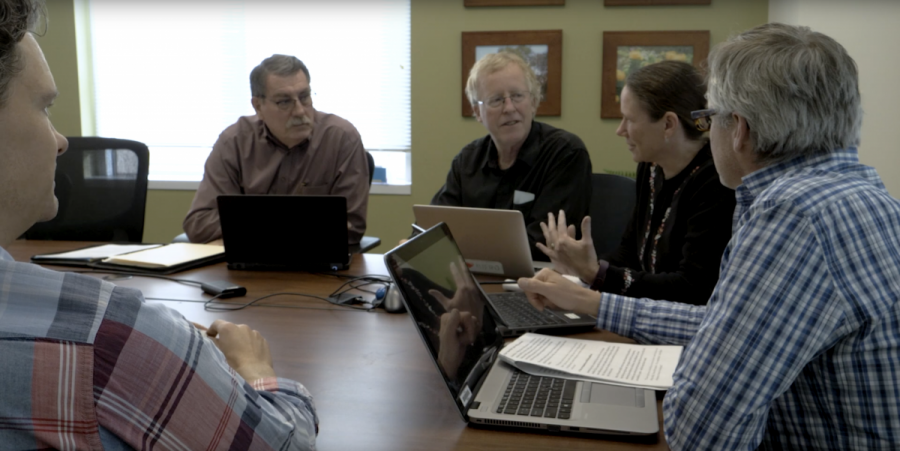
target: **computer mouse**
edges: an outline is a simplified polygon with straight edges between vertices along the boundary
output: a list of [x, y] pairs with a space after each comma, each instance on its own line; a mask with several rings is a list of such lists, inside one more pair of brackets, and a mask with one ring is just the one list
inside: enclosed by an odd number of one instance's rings
[[401, 313], [407, 311], [401, 297], [401, 293], [394, 283], [391, 283], [388, 288], [382, 305], [387, 313]]

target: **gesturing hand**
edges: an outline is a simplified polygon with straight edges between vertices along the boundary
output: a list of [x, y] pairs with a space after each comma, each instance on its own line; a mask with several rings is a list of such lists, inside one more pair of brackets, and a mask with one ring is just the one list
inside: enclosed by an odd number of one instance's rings
[[275, 377], [271, 356], [267, 342], [258, 331], [252, 329], [246, 325], [238, 325], [219, 319], [214, 321], [206, 331], [207, 335], [214, 338], [214, 342], [224, 355], [229, 365], [248, 382], [265, 377]]
[[566, 224], [565, 212], [560, 209], [558, 221], [554, 218], [553, 213], [548, 213], [548, 222], [540, 224], [547, 244], [537, 243], [536, 246], [551, 259], [551, 261], [558, 272], [576, 276], [587, 283], [592, 282], [599, 268], [596, 252], [592, 239], [591, 230], [591, 221], [589, 216], [584, 217], [581, 225], [582, 239], [576, 241], [575, 226]]

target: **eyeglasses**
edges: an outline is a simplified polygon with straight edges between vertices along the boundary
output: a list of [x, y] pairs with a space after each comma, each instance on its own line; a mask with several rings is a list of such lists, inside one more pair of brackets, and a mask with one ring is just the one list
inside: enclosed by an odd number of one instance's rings
[[[303, 93], [296, 97], [279, 95], [272, 101], [280, 111], [288, 111], [294, 108], [295, 102], [299, 101], [304, 107], [308, 107], [312, 105], [315, 93], [311, 91]], [[266, 99], [265, 95], [261, 96], [261, 98]]]
[[507, 96], [500, 96], [500, 95], [492, 97], [485, 101], [480, 100], [476, 102], [480, 105], [486, 105], [490, 108], [496, 109], [504, 105], [507, 98], [511, 100], [513, 104], [519, 104], [527, 98], [530, 97], [530, 93], [526, 92], [514, 92]]
[[703, 132], [707, 132], [710, 130], [712, 121], [711, 117], [719, 112], [715, 109], [711, 108], [709, 109], [697, 110], [691, 112], [691, 117], [694, 121], [695, 126], [699, 131]]

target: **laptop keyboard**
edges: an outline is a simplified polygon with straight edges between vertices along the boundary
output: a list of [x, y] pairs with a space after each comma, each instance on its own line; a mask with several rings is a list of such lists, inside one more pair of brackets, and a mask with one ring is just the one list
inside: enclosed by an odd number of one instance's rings
[[534, 376], [520, 371], [514, 370], [500, 403], [496, 410], [497, 413], [525, 416], [564, 419], [570, 419], [577, 381], [546, 377]]
[[566, 324], [563, 320], [554, 315], [547, 310], [539, 311], [528, 302], [523, 293], [515, 292], [501, 293], [491, 294], [490, 298], [499, 316], [501, 317], [508, 327], [523, 327], [539, 325], [553, 325]]

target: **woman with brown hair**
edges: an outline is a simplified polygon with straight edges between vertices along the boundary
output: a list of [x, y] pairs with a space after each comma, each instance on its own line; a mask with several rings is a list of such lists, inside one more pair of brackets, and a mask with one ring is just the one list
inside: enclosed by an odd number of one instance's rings
[[575, 225], [566, 226], [565, 214], [561, 212], [558, 219], [551, 214], [542, 226], [547, 245], [537, 245], [554, 263], [557, 271], [577, 276], [594, 290], [619, 294], [695, 304], [706, 304], [718, 278], [719, 263], [725, 247], [730, 238], [735, 199], [734, 191], [721, 185], [712, 158], [708, 138], [694, 124], [690, 111], [705, 109], [706, 105], [704, 79], [693, 66], [682, 62], [666, 61], [643, 67], [629, 75], [620, 97], [623, 118], [616, 134], [625, 138], [634, 161], [638, 163], [636, 184], [637, 200], [631, 220], [617, 250], [598, 259], [591, 238], [589, 216], [582, 221], [582, 240], [575, 240]]

